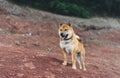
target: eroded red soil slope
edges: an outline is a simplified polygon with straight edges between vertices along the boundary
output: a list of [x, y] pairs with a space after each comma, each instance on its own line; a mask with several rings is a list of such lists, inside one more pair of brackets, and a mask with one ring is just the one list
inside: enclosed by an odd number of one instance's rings
[[91, 30], [85, 31], [79, 28], [74, 27], [75, 30], [78, 35], [80, 35], [83, 40], [85, 44], [86, 52], [86, 63], [87, 71], [83, 71], [79, 69], [75, 70], [74, 71], [71, 67], [71, 58], [72, 57], [68, 56], [69, 62], [68, 66], [64, 66], [60, 63], [62, 63], [61, 50], [59, 47], [59, 39], [57, 30], [58, 28], [57, 24], [54, 24], [54, 22], [37, 21], [32, 19], [21, 17], [17, 17], [7, 14], [1, 14], [0, 17], [0, 78], [119, 78], [120, 76], [120, 60], [119, 62], [120, 56], [120, 30], [111, 29], [95, 30]]

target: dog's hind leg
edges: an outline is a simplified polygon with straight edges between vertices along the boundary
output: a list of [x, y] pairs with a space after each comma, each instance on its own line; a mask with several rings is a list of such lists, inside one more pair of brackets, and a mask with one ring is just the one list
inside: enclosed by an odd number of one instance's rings
[[81, 52], [80, 61], [81, 59], [82, 68], [85, 72], [86, 71], [85, 62], [85, 52]]
[[72, 54], [72, 69], [76, 69], [76, 55], [74, 51]]
[[79, 65], [79, 68], [82, 69], [81, 60], [80, 62], [81, 57], [80, 59], [81, 54], [79, 53], [78, 52], [76, 56], [77, 58], [76, 59]]

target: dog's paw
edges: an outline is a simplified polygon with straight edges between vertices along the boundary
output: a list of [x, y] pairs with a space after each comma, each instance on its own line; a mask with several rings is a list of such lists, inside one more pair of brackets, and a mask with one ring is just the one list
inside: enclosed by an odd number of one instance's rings
[[72, 66], [72, 69], [76, 69], [76, 67], [74, 66]]
[[63, 62], [62, 64], [65, 66], [68, 64]]
[[82, 69], [82, 66], [78, 67], [81, 69]]
[[84, 68], [83, 71], [86, 71], [86, 68]]

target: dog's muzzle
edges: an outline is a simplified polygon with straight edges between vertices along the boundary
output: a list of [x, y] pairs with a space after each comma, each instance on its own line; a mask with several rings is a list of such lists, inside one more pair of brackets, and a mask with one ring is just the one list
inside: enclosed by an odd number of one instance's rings
[[62, 36], [60, 37], [65, 37], [64, 33], [59, 34]]
[[65, 41], [67, 39], [68, 35], [68, 34], [61, 33], [60, 35]]

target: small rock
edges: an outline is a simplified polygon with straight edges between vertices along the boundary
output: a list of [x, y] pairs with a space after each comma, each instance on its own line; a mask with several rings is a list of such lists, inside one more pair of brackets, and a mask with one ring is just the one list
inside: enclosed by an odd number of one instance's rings
[[20, 42], [19, 41], [15, 41], [15, 44], [19, 46], [20, 46]]
[[31, 31], [29, 34], [28, 32], [28, 36], [32, 36], [32, 35]]
[[47, 51], [50, 52], [53, 50], [51, 48], [47, 48]]
[[101, 33], [99, 31], [95, 34], [100, 35]]
[[32, 44], [35, 46], [39, 46], [39, 42], [33, 42]]
[[32, 32], [28, 32], [30, 33], [25, 34], [25, 36], [30, 36], [28, 37], [32, 36]]
[[6, 33], [6, 31], [0, 28], [0, 33]]

